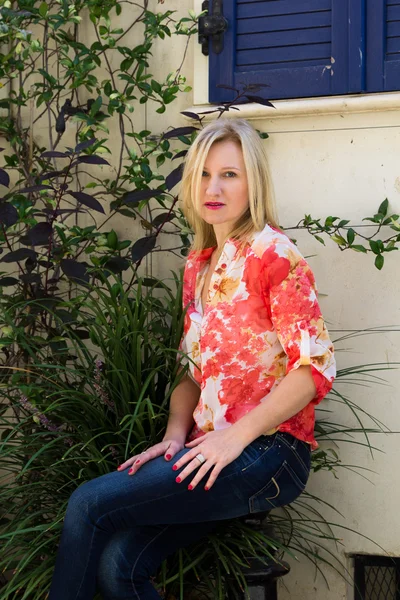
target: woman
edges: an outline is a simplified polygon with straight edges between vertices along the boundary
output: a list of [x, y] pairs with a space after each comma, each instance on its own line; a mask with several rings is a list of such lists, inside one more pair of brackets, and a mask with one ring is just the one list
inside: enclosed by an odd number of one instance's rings
[[183, 303], [186, 311], [181, 350], [190, 368], [171, 395], [169, 420], [163, 441], [124, 462], [116, 471], [80, 485], [69, 500], [49, 600], [92, 600], [98, 583], [105, 600], [133, 599], [154, 600], [160, 597], [149, 580], [165, 556], [209, 533], [222, 520], [276, 507], [293, 501], [305, 487], [310, 469], [310, 450], [317, 447], [313, 434], [315, 405], [330, 391], [335, 374], [333, 348], [317, 302], [315, 282], [310, 268], [293, 243], [278, 229], [274, 217], [264, 145], [256, 132], [246, 121], [225, 119], [212, 122], [202, 130], [188, 152], [182, 181], [183, 209], [196, 235], [185, 267]]

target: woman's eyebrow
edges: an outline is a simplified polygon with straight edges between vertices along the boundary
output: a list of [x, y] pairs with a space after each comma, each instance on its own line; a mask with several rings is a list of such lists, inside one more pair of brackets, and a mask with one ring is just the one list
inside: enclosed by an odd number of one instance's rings
[[[225, 166], [221, 168], [221, 170], [232, 169], [239, 171], [240, 171], [240, 169], [236, 167], [232, 166]], [[204, 166], [204, 170], [207, 170], [207, 167]]]

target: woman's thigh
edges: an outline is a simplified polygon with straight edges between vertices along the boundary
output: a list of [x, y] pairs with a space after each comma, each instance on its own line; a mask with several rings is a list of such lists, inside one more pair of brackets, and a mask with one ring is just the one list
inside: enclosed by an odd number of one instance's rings
[[71, 499], [84, 519], [90, 511], [90, 521], [109, 531], [143, 525], [192, 523], [228, 519], [259, 511], [290, 502], [297, 497], [305, 486], [309, 472], [309, 451], [305, 443], [298, 441], [289, 434], [279, 432], [271, 436], [261, 436], [248, 445], [237, 459], [225, 467], [210, 490], [204, 490], [208, 475], [190, 492], [187, 487], [194, 473], [181, 483], [175, 482], [179, 471], [173, 471], [172, 466], [188, 449], [181, 450], [169, 463], [162, 456], [145, 463], [134, 475], [128, 475], [128, 470], [120, 472], [116, 471], [82, 484], [73, 494]]

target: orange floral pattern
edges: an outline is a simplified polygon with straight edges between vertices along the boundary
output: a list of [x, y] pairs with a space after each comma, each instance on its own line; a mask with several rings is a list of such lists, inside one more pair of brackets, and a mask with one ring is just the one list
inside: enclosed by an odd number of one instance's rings
[[201, 291], [214, 247], [190, 253], [185, 266], [183, 294], [183, 306], [186, 311], [180, 349], [182, 353], [181, 365], [189, 361], [189, 374], [201, 388], [200, 400], [193, 414], [195, 423], [188, 439], [194, 439], [208, 431], [226, 428], [266, 399], [269, 393], [275, 389], [286, 374], [302, 365], [310, 365], [316, 388], [316, 395], [304, 409], [275, 429], [287, 432], [309, 443], [313, 449], [319, 447], [314, 437], [315, 407], [331, 389], [336, 373], [334, 350], [319, 307], [314, 276], [308, 264], [297, 248], [283, 232], [268, 225], [262, 231], [255, 233], [243, 248], [233, 239], [227, 240], [211, 279], [204, 314], [201, 303]]

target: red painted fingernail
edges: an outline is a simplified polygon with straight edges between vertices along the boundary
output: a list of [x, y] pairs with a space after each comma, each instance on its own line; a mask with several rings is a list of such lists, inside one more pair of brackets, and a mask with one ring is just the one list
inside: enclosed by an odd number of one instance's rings
[[188, 490], [192, 490], [193, 489], [193, 485], [191, 484], [188, 485]]
[[117, 468], [117, 470], [120, 470], [121, 469], [121, 465], [120, 464]]
[[205, 486], [204, 488], [207, 492], [209, 489], [209, 487]]
[[179, 476], [176, 478], [176, 482], [179, 483], [181, 482], [181, 478]]
[[140, 462], [140, 460], [136, 460], [135, 464], [141, 463]]
[[133, 469], [130, 469], [128, 473], [128, 474], [132, 474], [133, 473]]
[[166, 457], [167, 460], [171, 459], [171, 455], [169, 454], [167, 454]]
[[178, 469], [178, 468], [175, 464], [172, 468], [174, 471]]

